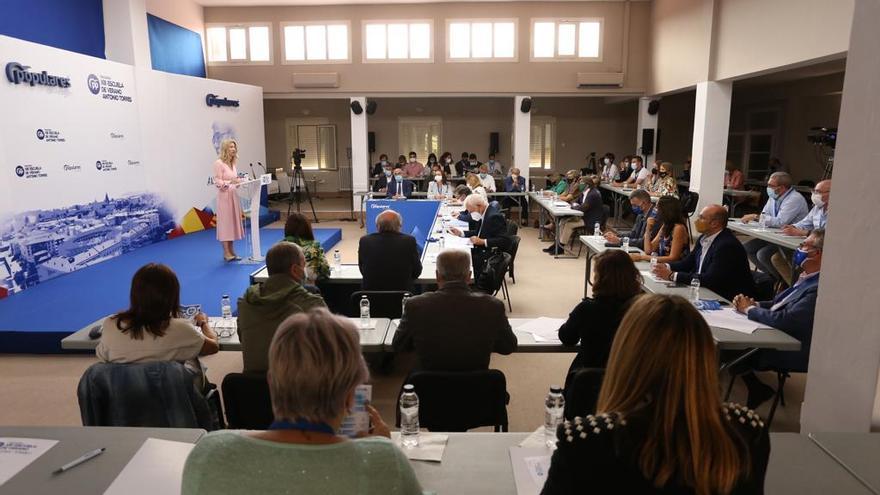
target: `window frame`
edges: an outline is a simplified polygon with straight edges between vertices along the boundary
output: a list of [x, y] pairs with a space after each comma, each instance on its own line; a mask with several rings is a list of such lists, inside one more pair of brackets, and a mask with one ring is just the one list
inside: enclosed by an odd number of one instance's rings
[[[575, 62], [579, 63], [590, 62], [603, 62], [604, 48], [603, 40], [605, 35], [604, 22], [604, 17], [580, 17], [574, 18], [561, 17], [557, 18], [530, 18], [529, 62]], [[542, 22], [554, 22], [554, 57], [534, 57], [535, 37], [535, 24]], [[580, 42], [580, 22], [597, 22], [599, 26], [598, 53], [598, 57], [579, 57], [578, 54]], [[562, 56], [558, 55], [558, 51], [559, 45], [558, 41], [559, 31], [558, 27], [560, 23], [566, 23], [575, 24], [576, 28], [575, 32], [576, 36], [574, 45], [575, 51], [575, 55], [571, 56]]]
[[[291, 151], [302, 144], [299, 141], [299, 127], [304, 126], [317, 127], [334, 127], [334, 145], [333, 149], [335, 166], [334, 168], [321, 168], [320, 163], [317, 168], [310, 168], [303, 165], [303, 171], [318, 173], [329, 172], [338, 172], [340, 165], [338, 153], [339, 133], [338, 126], [325, 117], [294, 117], [285, 119], [285, 142], [287, 149]], [[290, 128], [295, 127], [296, 134], [295, 143], [290, 135]], [[307, 150], [307, 153], [316, 153], [316, 151]]]
[[[353, 60], [352, 57], [352, 36], [351, 21], [347, 20], [329, 20], [327, 21], [283, 21], [279, 23], [281, 38], [281, 49], [282, 53], [281, 60], [281, 65], [328, 65], [351, 64]], [[345, 25], [347, 30], [348, 53], [347, 59], [307, 60], [288, 60], [286, 57], [286, 35], [285, 28], [289, 26], [301, 26], [305, 27], [310, 25], [322, 25], [326, 27], [333, 25]], [[304, 40], [304, 49], [307, 57], [307, 47], [305, 37]], [[329, 42], [328, 44], [328, 57], [329, 55]]]
[[[435, 46], [436, 36], [434, 18], [424, 18], [422, 19], [370, 19], [361, 21], [361, 63], [366, 64], [398, 64], [421, 63], [434, 63], [435, 59]], [[428, 24], [431, 35], [431, 41], [429, 45], [429, 58], [425, 59], [415, 59], [411, 58], [399, 59], [394, 59], [388, 58], [387, 29], [387, 24], [407, 24], [408, 26], [412, 24]], [[386, 58], [382, 59], [371, 59], [367, 58], [367, 39], [366, 30], [368, 25], [375, 25], [382, 24], [386, 25]], [[409, 46], [407, 50], [409, 55]]]
[[[226, 23], [206, 23], [204, 32], [206, 63], [209, 66], [241, 66], [264, 65], [275, 65], [274, 42], [274, 28], [272, 22], [268, 21], [264, 22]], [[250, 61], [251, 52], [250, 27], [266, 27], [268, 30], [269, 61]], [[226, 61], [210, 61], [208, 50], [208, 28], [224, 28], [226, 32]], [[231, 60], [230, 38], [229, 33], [230, 28], [243, 28], [245, 32], [245, 49], [247, 58], [244, 60]]]
[[[529, 124], [531, 136], [531, 126], [538, 125], [544, 127], [549, 124], [551, 128], [550, 145], [549, 147], [551, 156], [550, 159], [551, 164], [543, 163], [546, 157], [543, 156], [543, 149], [547, 149], [546, 142], [546, 135], [542, 135], [542, 140], [545, 144], [542, 149], [542, 164], [534, 166], [531, 163], [531, 158], [529, 155], [529, 170], [541, 170], [548, 171], [553, 169], [557, 151], [556, 147], [557, 119], [552, 116], [542, 116], [538, 117], [532, 117]], [[531, 155], [531, 148], [528, 153]]]
[[[439, 126], [438, 141], [438, 147], [437, 156], [442, 153], [444, 137], [444, 126], [443, 119], [440, 115], [434, 116], [399, 116], [397, 120], [398, 142], [396, 147], [401, 148], [401, 126], [423, 124]], [[431, 151], [429, 150], [426, 154], [417, 156], [422, 164], [427, 166], [427, 158]], [[410, 151], [416, 150], [408, 149], [398, 153], [408, 157]]]
[[[445, 63], [481, 63], [485, 62], [502, 63], [519, 62], [519, 18], [447, 18], [445, 21], [446, 28], [445, 33]], [[512, 58], [481, 57], [479, 58], [472, 57], [464, 58], [454, 58], [450, 57], [451, 47], [450, 27], [452, 23], [467, 23], [471, 25], [475, 23], [492, 23], [493, 37], [493, 54], [494, 52], [494, 31], [496, 23], [513, 23], [513, 29], [514, 35], [513, 44], [514, 50]]]

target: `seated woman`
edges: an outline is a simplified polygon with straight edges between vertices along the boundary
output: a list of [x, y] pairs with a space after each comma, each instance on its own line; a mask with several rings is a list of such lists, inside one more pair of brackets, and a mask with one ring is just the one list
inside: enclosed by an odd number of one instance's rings
[[658, 171], [656, 179], [653, 183], [650, 191], [649, 192], [652, 196], [656, 196], [660, 197], [665, 196], [670, 196], [678, 198], [678, 185], [674, 175], [673, 167], [670, 162], [663, 162], [658, 165], [657, 169]]
[[[689, 254], [690, 246], [689, 236], [687, 228], [687, 220], [684, 215], [680, 201], [672, 196], [664, 196], [658, 200], [656, 209], [657, 213], [656, 217], [647, 217], [644, 244], [644, 253], [656, 253], [658, 262], [665, 263], [681, 260]], [[646, 261], [651, 259], [651, 254], [632, 253], [631, 256], [634, 261]], [[654, 239], [650, 237], [654, 224], [657, 220], [662, 224]]]
[[579, 345], [579, 350], [569, 369], [569, 373], [581, 368], [605, 368], [613, 340], [619, 324], [632, 299], [641, 293], [641, 275], [625, 251], [619, 250], [607, 250], [593, 259], [593, 271], [592, 298], [586, 298], [576, 306], [569, 315], [567, 320], [558, 330], [559, 340], [566, 345]]
[[190, 453], [184, 466], [182, 491], [184, 495], [245, 493], [260, 494], [293, 492], [297, 493], [422, 494], [421, 489], [407, 458], [391, 441], [389, 429], [373, 406], [366, 405], [373, 429], [361, 434], [373, 436], [350, 440], [336, 433], [353, 405], [356, 387], [368, 381], [368, 371], [362, 356], [356, 326], [345, 318], [333, 315], [325, 309], [316, 309], [307, 313], [291, 316], [278, 327], [269, 351], [269, 386], [275, 421], [267, 431], [217, 431], [204, 436]]
[[470, 189], [473, 194], [479, 194], [488, 200], [487, 192], [485, 188], [484, 188], [480, 179], [477, 175], [473, 173], [469, 173], [466, 177], [466, 184]]
[[725, 189], [729, 189], [740, 190], [744, 188], [744, 176], [738, 165], [734, 164], [731, 160], [727, 160], [726, 164], [724, 180], [724, 185]]
[[105, 319], [102, 324], [102, 335], [96, 349], [96, 356], [100, 362], [113, 363], [143, 363], [161, 361], [176, 361], [185, 363], [186, 367], [194, 372], [197, 383], [203, 391], [207, 384], [197, 357], [218, 353], [219, 347], [217, 335], [210, 326], [204, 313], [196, 314], [195, 325], [189, 320], [180, 316], [180, 285], [175, 273], [166, 265], [150, 263], [138, 269], [132, 280], [130, 292], [130, 308]]
[[447, 151], [442, 154], [439, 160], [439, 164], [440, 164], [446, 176], [452, 176], [454, 169], [452, 155], [451, 153]]
[[308, 283], [322, 282], [330, 277], [330, 268], [325, 256], [323, 248], [319, 242], [315, 240], [311, 224], [305, 216], [298, 212], [292, 212], [286, 221], [284, 232], [284, 241], [292, 242], [300, 246], [305, 256], [306, 262], [308, 269]]
[[762, 494], [770, 449], [768, 430], [755, 412], [735, 404], [721, 402], [716, 351], [711, 331], [703, 318], [690, 302], [679, 296], [647, 295], [636, 299], [623, 318], [613, 343], [597, 404], [597, 413], [565, 422], [557, 430], [557, 449], [553, 454], [543, 495], [581, 493], [588, 489], [591, 493], [650, 494]]
[[428, 185], [428, 189], [427, 194], [429, 199], [445, 200], [452, 198], [452, 187], [448, 184], [445, 173], [439, 167], [433, 174], [433, 180]]

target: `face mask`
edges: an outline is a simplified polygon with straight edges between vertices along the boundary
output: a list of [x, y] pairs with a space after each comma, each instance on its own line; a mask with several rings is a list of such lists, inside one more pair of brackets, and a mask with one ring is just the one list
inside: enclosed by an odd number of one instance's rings
[[402, 182], [403, 178], [402, 175], [395, 175], [395, 179], [398, 183]]
[[660, 171], [659, 176], [664, 178], [669, 174], [666, 172], [661, 172]]
[[469, 164], [472, 166], [474, 166], [478, 163], [474, 160], [470, 160], [472, 161], [469, 161]]
[[707, 225], [703, 220], [699, 218], [695, 220], [695, 228], [698, 233], [702, 234], [706, 231], [708, 226]]
[[519, 175], [517, 174], [511, 174], [511, 178], [515, 181], [519, 178]]
[[813, 193], [811, 196], [811, 200], [814, 206], [821, 208], [825, 205], [824, 201], [821, 193]]
[[452, 163], [452, 159], [450, 158], [446, 158], [445, 162], [448, 164]]
[[386, 166], [388, 162], [386, 161], [388, 160], [383, 159], [382, 161], [381, 159], [381, 163], [384, 167], [385, 164]]
[[434, 164], [432, 163], [436, 163], [436, 159], [432, 158], [430, 160], [429, 158], [429, 163]]
[[410, 157], [409, 160], [410, 163], [415, 163], [416, 161], [416, 157]]
[[491, 159], [489, 160], [488, 161], [489, 164], [494, 164], [495, 162], [495, 160], [493, 159]]
[[637, 166], [636, 163], [631, 163], [630, 167], [631, 167], [632, 170], [636, 170]]
[[392, 174], [393, 173], [389, 170], [385, 170], [384, 173], [386, 177], [390, 177]]
[[434, 180], [438, 183], [440, 183], [442, 180], [442, 176], [440, 175], [435, 175]]
[[475, 212], [470, 212], [470, 216], [473, 221], [479, 221], [482, 219], [482, 215], [480, 212], [474, 211]]
[[795, 252], [793, 258], [793, 262], [796, 267], [801, 267], [807, 260], [809, 256], [809, 252], [799, 247]]
[[641, 207], [639, 206], [633, 206], [631, 207], [634, 214], [639, 215], [643, 214], [643, 211]]
[[605, 165], [610, 165], [611, 161], [611, 160], [607, 158], [606, 157], [603, 161]]
[[773, 199], [774, 200], [778, 199], [778, 195], [774, 189], [768, 186], [766, 189], [769, 198]]
[[487, 173], [482, 172], [478, 175], [482, 178], [486, 178], [487, 177]]

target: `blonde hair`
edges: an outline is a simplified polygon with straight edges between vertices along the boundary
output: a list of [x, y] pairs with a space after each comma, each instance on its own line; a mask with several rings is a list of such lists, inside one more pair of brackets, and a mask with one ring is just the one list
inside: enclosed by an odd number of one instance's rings
[[468, 173], [466, 177], [466, 184], [472, 188], [474, 188], [482, 185], [482, 183], [477, 175], [472, 173]]
[[331, 314], [326, 308], [318, 308], [305, 313], [299, 313], [288, 318], [280, 324], [269, 349], [269, 368], [268, 379], [274, 416], [276, 420], [297, 420], [302, 419], [313, 422], [327, 422], [338, 417], [345, 411], [350, 393], [358, 385], [365, 383], [370, 377], [361, 352], [357, 330], [353, 323], [344, 318]]
[[640, 472], [658, 488], [673, 482], [692, 488], [697, 495], [729, 494], [740, 477], [749, 473], [748, 449], [722, 417], [715, 346], [709, 327], [690, 302], [679, 296], [659, 295], [644, 295], [637, 298], [625, 315], [613, 342], [597, 405], [597, 412], [630, 415], [637, 413], [647, 421], [647, 433], [638, 451], [637, 461]]
[[234, 139], [228, 138], [221, 141], [220, 150], [220, 154], [219, 159], [224, 163], [228, 165], [233, 165], [237, 160], [237, 152], [235, 158], [230, 157], [229, 147], [234, 143], [237, 151], [237, 143]]

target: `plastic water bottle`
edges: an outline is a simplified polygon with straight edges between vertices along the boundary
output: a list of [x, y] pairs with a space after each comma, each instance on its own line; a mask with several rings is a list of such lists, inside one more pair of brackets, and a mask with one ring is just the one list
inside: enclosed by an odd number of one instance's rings
[[544, 425], [545, 433], [545, 440], [548, 447], [553, 447], [556, 442], [556, 435], [557, 427], [563, 422], [563, 414], [565, 402], [562, 392], [562, 388], [553, 384], [545, 400], [545, 421]]
[[341, 256], [340, 252], [338, 249], [334, 250], [333, 259], [334, 264], [333, 267], [334, 271], [338, 273], [341, 269]]
[[419, 399], [412, 384], [405, 384], [400, 400], [400, 405], [401, 425], [400, 429], [401, 437], [401, 442], [403, 447], [410, 448], [418, 446], [420, 429], [419, 424]]
[[627, 251], [628, 251], [630, 243], [630, 238], [628, 237], [623, 237], [621, 241], [621, 246], [622, 250]]
[[700, 281], [698, 276], [694, 275], [690, 283], [689, 298], [695, 306], [699, 304], [700, 294]]
[[762, 212], [759, 217], [759, 230], [761, 231], [765, 231], [766, 229], [766, 214]]
[[223, 294], [221, 300], [221, 315], [223, 319], [230, 319], [232, 316], [231, 303], [229, 295]]
[[405, 314], [406, 305], [408, 301], [408, 300], [411, 296], [411, 294], [407, 292], [403, 294], [402, 300], [401, 317], [402, 319]]
[[365, 295], [363, 295], [360, 302], [360, 324], [362, 328], [369, 328], [371, 319], [370, 316], [370, 303], [368, 297]]
[[650, 261], [650, 265], [652, 273], [653, 273], [658, 264], [657, 255], [658, 257], [657, 252], [652, 252], [651, 255]]
[[594, 223], [594, 236], [597, 238], [603, 237], [602, 236], [601, 229], [600, 231], [601, 226], [599, 222]]

